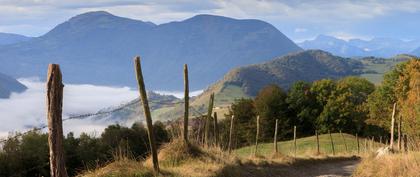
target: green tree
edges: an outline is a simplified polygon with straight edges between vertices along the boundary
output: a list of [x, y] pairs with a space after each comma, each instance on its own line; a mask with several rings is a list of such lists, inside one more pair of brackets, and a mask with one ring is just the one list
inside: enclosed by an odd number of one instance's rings
[[316, 99], [315, 95], [311, 91], [311, 84], [303, 81], [298, 81], [293, 84], [290, 89], [287, 95], [286, 101], [288, 105], [288, 108], [292, 115], [296, 119], [292, 119], [292, 124], [297, 126], [297, 128], [301, 135], [313, 135], [315, 128], [315, 121], [319, 114], [319, 106]]
[[321, 132], [333, 131], [337, 131], [341, 130], [347, 132], [353, 133], [360, 132], [364, 126], [364, 122], [367, 117], [367, 112], [364, 106], [365, 103], [369, 94], [373, 92], [375, 88], [373, 84], [363, 78], [355, 77], [347, 77], [338, 81], [337, 86], [335, 91], [333, 91], [317, 120], [318, 127], [319, 127]]
[[234, 131], [235, 141], [232, 142], [236, 142], [239, 147], [252, 144], [254, 141], [255, 137], [256, 123], [255, 125], [256, 118], [256, 114], [255, 110], [254, 101], [251, 99], [240, 98], [242, 99], [238, 99], [232, 104], [228, 115], [226, 115], [228, 121], [223, 121], [227, 124], [226, 125], [221, 127], [226, 127], [227, 130], [229, 130], [231, 116], [234, 115], [235, 117], [234, 122], [234, 126], [235, 130]]
[[260, 117], [261, 133], [261, 139], [266, 141], [271, 140], [274, 134], [275, 120], [279, 118], [279, 130], [278, 135], [279, 139], [285, 138], [286, 134], [288, 133], [290, 128], [289, 119], [287, 115], [288, 111], [288, 106], [286, 102], [286, 98], [287, 96], [285, 92], [279, 87], [275, 85], [269, 85], [260, 90], [258, 94], [255, 99], [255, 105], [257, 112]]

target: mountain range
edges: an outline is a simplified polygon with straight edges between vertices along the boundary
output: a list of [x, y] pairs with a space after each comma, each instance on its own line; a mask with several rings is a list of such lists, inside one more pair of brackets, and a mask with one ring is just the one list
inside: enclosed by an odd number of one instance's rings
[[0, 46], [3, 45], [7, 45], [14, 44], [27, 41], [31, 39], [31, 37], [27, 37], [22, 35], [17, 34], [5, 33], [0, 33]]
[[0, 99], [3, 98], [9, 98], [12, 92], [16, 92], [19, 93], [24, 91], [28, 88], [22, 84], [15, 79], [11, 77], [4, 74], [0, 73]]
[[[327, 51], [339, 56], [348, 57], [362, 57], [366, 56], [385, 57], [387, 58], [395, 56], [399, 54], [420, 54], [420, 40], [416, 40], [406, 41], [398, 39], [388, 38], [374, 38], [370, 40], [355, 39], [351, 39], [347, 41], [330, 36], [324, 35], [318, 35], [315, 39], [311, 40], [307, 40], [297, 44], [305, 49], [318, 49]], [[414, 49], [419, 48], [417, 53]]]
[[103, 11], [97, 11], [78, 15], [59, 25], [44, 35], [22, 42], [8, 45], [0, 46], [0, 71], [15, 77], [27, 77], [38, 76], [45, 79], [48, 63], [57, 63], [61, 65], [63, 78], [66, 83], [127, 86], [135, 86], [135, 80], [133, 68], [133, 56], [141, 55], [143, 69], [146, 85], [149, 89], [158, 90], [182, 90], [183, 84], [183, 64], [188, 64], [192, 90], [202, 89], [214, 82], [232, 68], [240, 66], [262, 62], [275, 57], [303, 50], [294, 43], [272, 25], [261, 20], [240, 20], [220, 16], [206, 15], [198, 15], [182, 21], [178, 21], [157, 25], [153, 23], [119, 17]]
[[[205, 90], [202, 94], [192, 98], [190, 105], [192, 107], [190, 112], [192, 116], [196, 116], [206, 111], [209, 97], [211, 93], [215, 93], [215, 105], [218, 107], [223, 107], [228, 105], [236, 99], [244, 97], [255, 97], [260, 89], [270, 84], [276, 84], [286, 90], [295, 82], [303, 80], [309, 82], [326, 78], [336, 79], [351, 75], [357, 75], [362, 74], [363, 64], [360, 60], [343, 58], [321, 50], [307, 50], [293, 53], [280, 57], [275, 58], [266, 62], [239, 67], [231, 70], [220, 80], [216, 82]], [[154, 120], [170, 120], [176, 118], [181, 117], [183, 113], [183, 104], [172, 104], [177, 101], [172, 100], [159, 102], [165, 102], [162, 107], [152, 107], [152, 113]], [[144, 116], [138, 110], [139, 104], [129, 105], [129, 108], [118, 111], [106, 117], [99, 117], [96, 119], [101, 119], [122, 120], [127, 121], [135, 119], [137, 120], [139, 116]], [[154, 101], [160, 100], [165, 97], [155, 97]], [[170, 105], [169, 107], [164, 105]]]

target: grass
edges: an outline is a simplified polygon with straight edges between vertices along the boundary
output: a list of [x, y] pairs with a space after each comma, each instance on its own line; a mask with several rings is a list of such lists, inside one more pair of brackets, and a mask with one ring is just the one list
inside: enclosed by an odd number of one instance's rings
[[[347, 146], [348, 150], [346, 152], [344, 141], [342, 137], [339, 133], [332, 133], [333, 142], [336, 155], [342, 155], [357, 154], [357, 144], [356, 137], [352, 135], [343, 133]], [[316, 136], [306, 137], [297, 139], [297, 151], [296, 153], [298, 157], [308, 157], [316, 155]], [[332, 148], [329, 134], [319, 135], [320, 147], [320, 155], [332, 155]], [[288, 141], [284, 141], [278, 142], [278, 146], [279, 152], [285, 155], [294, 156], [294, 143], [292, 139]], [[360, 151], [362, 153], [372, 151], [376, 147], [382, 146], [381, 144], [374, 142], [373, 143], [367, 139], [361, 138], [359, 139]], [[258, 155], [268, 157], [272, 155], [273, 151], [273, 143], [261, 143], [258, 147]], [[248, 146], [236, 150], [235, 152], [238, 156], [243, 157], [247, 157], [253, 154], [255, 146]], [[367, 148], [365, 148], [365, 140], [367, 143]]]
[[373, 157], [365, 158], [357, 168], [352, 176], [356, 177], [381, 177], [385, 176], [390, 177], [420, 177], [420, 152], [409, 152], [411, 153], [394, 154], [386, 156], [375, 158]]
[[363, 63], [364, 67], [363, 71], [365, 72], [368, 71], [374, 71], [374, 73], [369, 72], [361, 74], [360, 76], [364, 78], [377, 85], [381, 83], [383, 79], [384, 74], [389, 71], [395, 66], [399, 63], [400, 63], [404, 60], [392, 59], [385, 59], [381, 60], [384, 62], [373, 62], [372, 60], [366, 59], [360, 61]]
[[[324, 172], [313, 164], [321, 165], [325, 163], [324, 167], [329, 167], [326, 165], [345, 160], [357, 160], [359, 159], [347, 154], [340, 154], [333, 157], [324, 155], [318, 156], [309, 156], [299, 154], [301, 153], [305, 153], [312, 148], [314, 137], [298, 139], [299, 153], [297, 158], [285, 155], [290, 147], [291, 141], [279, 142], [279, 146], [282, 153], [273, 155], [271, 151], [273, 143], [260, 144], [260, 155], [256, 157], [249, 155], [252, 146], [239, 149], [234, 152], [236, 153], [229, 154], [219, 148], [211, 147], [204, 148], [191, 144], [187, 145], [180, 140], [174, 140], [159, 150], [159, 160], [161, 172], [159, 176], [180, 177], [236, 177], [247, 176], [251, 177], [268, 176], [271, 174], [282, 174], [282, 176], [305, 176], [320, 175]], [[150, 157], [143, 162], [132, 160], [128, 158], [117, 156], [115, 162], [111, 163], [104, 167], [94, 170], [88, 171], [80, 175], [80, 177], [146, 177], [153, 176], [153, 169]], [[329, 144], [329, 135], [321, 135], [320, 140], [321, 144]], [[352, 142], [351, 138], [355, 138], [350, 135], [344, 134], [347, 139]], [[337, 139], [337, 151], [341, 151], [340, 144]], [[333, 134], [334, 139], [340, 138], [339, 134]], [[329, 149], [327, 145], [323, 145], [323, 150]], [[349, 147], [355, 149], [353, 145], [349, 144]]]

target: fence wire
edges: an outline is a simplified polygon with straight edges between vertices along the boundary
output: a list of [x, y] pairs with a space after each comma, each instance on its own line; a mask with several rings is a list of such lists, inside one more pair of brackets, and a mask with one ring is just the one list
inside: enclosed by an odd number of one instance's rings
[[[108, 115], [131, 107], [132, 106], [136, 104], [141, 104], [141, 100], [137, 99], [126, 104], [124, 104], [116, 108], [109, 110], [102, 110], [95, 113], [78, 114], [78, 115], [74, 114], [62, 119], [63, 122], [76, 119], [81, 120], [93, 117], [98, 116]], [[1, 140], [0, 139], [0, 144], [2, 144], [6, 142], [10, 139], [20, 138], [21, 137], [30, 133], [30, 132], [39, 131], [44, 129], [48, 127], [46, 124], [40, 126], [31, 128], [32, 129], [25, 132], [16, 134], [15, 136], [10, 136]], [[185, 102], [183, 101], [172, 102], [158, 101], [149, 101], [149, 104], [157, 104], [161, 106], [166, 106], [166, 107], [170, 106], [174, 106], [178, 104], [182, 104]], [[196, 115], [197, 113], [199, 117], [200, 116], [204, 115], [204, 113], [197, 110], [193, 107], [191, 106], [189, 107]]]

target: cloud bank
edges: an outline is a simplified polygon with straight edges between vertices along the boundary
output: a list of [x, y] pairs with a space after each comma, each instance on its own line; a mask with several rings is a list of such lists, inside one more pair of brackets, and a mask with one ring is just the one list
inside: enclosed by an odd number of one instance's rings
[[[34, 127], [46, 124], [46, 109], [45, 84], [39, 80], [29, 79], [19, 79], [19, 81], [28, 87], [28, 90], [19, 94], [13, 93], [10, 99], [0, 99], [0, 137], [3, 137], [10, 132], [21, 131], [26, 131]], [[65, 85], [64, 89], [63, 108], [63, 118], [64, 118], [70, 115], [75, 115], [87, 113], [94, 113], [101, 109], [130, 101], [136, 98], [139, 93], [127, 87], [111, 87], [88, 85]], [[90, 133], [95, 132], [99, 133], [108, 125], [114, 122], [110, 122], [92, 121], [87, 119], [85, 120], [70, 120], [63, 123], [64, 131], [69, 132], [71, 131], [76, 133], [85, 132]]]

